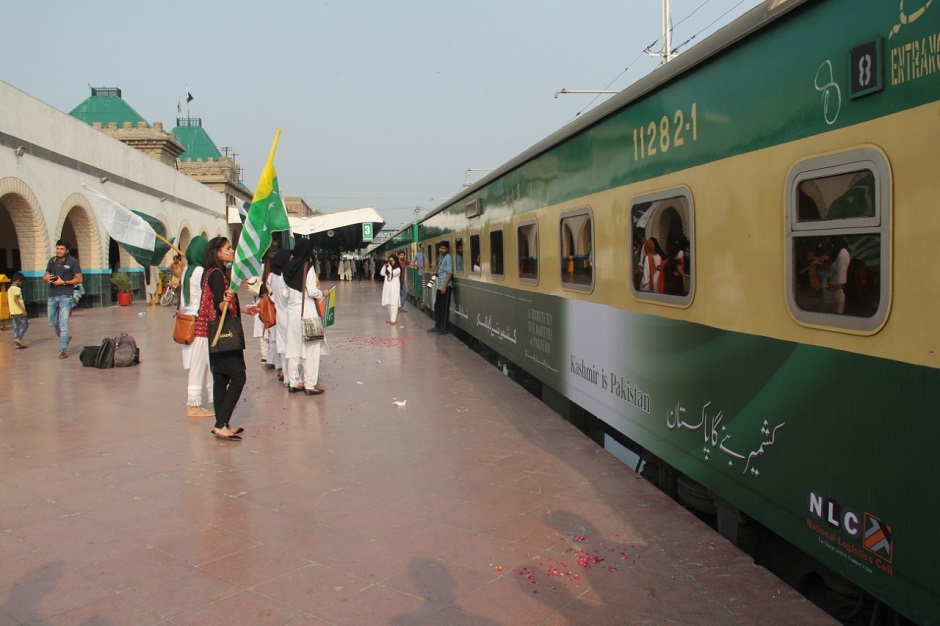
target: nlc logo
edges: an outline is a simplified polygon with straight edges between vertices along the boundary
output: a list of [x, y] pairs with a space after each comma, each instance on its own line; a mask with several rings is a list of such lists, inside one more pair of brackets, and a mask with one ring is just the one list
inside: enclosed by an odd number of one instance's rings
[[[816, 492], [809, 492], [809, 510], [811, 515], [824, 523], [831, 529], [847, 538], [857, 542], [877, 559], [876, 564], [884, 571], [891, 572], [890, 564], [893, 558], [893, 544], [891, 538], [891, 528], [879, 518], [867, 512], [861, 515], [854, 510], [843, 506], [837, 501]], [[843, 547], [849, 547], [840, 537], [836, 542]]]

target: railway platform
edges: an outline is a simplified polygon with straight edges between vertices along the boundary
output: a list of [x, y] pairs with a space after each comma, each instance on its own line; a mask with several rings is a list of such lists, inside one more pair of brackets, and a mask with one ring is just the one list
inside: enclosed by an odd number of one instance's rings
[[[185, 379], [178, 346], [171, 341], [173, 309], [144, 305], [75, 311], [71, 357], [60, 361], [55, 337], [45, 320], [31, 319], [25, 350], [15, 350], [11, 333], [0, 333], [0, 364], [4, 386], [0, 403], [0, 626], [18, 625], [409, 624], [486, 625], [641, 624], [830, 624], [834, 621], [545, 406], [454, 337], [425, 332], [434, 322], [412, 305], [389, 327], [377, 282], [337, 283], [337, 323], [327, 330], [331, 354], [321, 360], [321, 396], [286, 393], [272, 371], [260, 369], [258, 342], [248, 337], [248, 383], [231, 423], [245, 429], [243, 442], [219, 442], [210, 433], [212, 421], [185, 417]], [[80, 366], [80, 348], [124, 331], [136, 337], [143, 363], [131, 368], [100, 370]]]

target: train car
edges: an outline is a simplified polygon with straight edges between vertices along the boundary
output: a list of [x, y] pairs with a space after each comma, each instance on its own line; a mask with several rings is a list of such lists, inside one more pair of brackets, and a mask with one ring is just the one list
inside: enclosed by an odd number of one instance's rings
[[940, 548], [933, 538], [940, 500], [931, 459], [940, 423], [934, 411], [940, 399], [940, 268], [933, 233], [940, 233], [940, 176], [934, 173], [940, 125], [940, 7], [931, 0], [768, 0], [703, 42], [499, 168], [421, 219], [417, 244], [432, 260], [436, 241], [449, 240], [454, 257], [455, 287], [450, 319], [455, 328], [540, 384], [543, 394], [584, 411], [645, 458], [664, 488], [714, 508], [723, 534], [739, 540], [753, 522], [810, 556], [827, 584], [874, 615], [901, 616], [921, 624], [940, 624]]

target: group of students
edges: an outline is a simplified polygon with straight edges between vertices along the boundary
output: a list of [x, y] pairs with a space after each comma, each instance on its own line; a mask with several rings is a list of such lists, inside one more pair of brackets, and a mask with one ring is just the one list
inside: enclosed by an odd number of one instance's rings
[[640, 236], [634, 240], [634, 272], [635, 288], [639, 291], [671, 295], [684, 295], [688, 294], [689, 259], [688, 242], [684, 238], [671, 242], [669, 253], [663, 251], [656, 237], [644, 238]]
[[[234, 260], [235, 251], [227, 238], [217, 237], [208, 241], [201, 235], [192, 239], [186, 251], [188, 266], [184, 274], [179, 308], [183, 313], [196, 316], [195, 339], [192, 344], [182, 346], [183, 367], [189, 371], [187, 387], [187, 417], [215, 417], [215, 425], [211, 432], [217, 439], [240, 442], [243, 428], [232, 428], [230, 421], [247, 379], [244, 351], [212, 352], [210, 348], [209, 325], [225, 311], [228, 316], [240, 319], [241, 312], [257, 316], [257, 306], [241, 307], [236, 293], [231, 287], [227, 269]], [[325, 390], [318, 386], [319, 358], [327, 349], [324, 340], [303, 341], [300, 318], [319, 315], [316, 304], [323, 297], [312, 261], [312, 240], [299, 238], [293, 251], [281, 250], [271, 256], [263, 282], [277, 309], [277, 324], [268, 330], [268, 350], [264, 360], [278, 368], [290, 392], [302, 392], [308, 395], [321, 395]], [[208, 402], [215, 410], [202, 407], [203, 388]]]

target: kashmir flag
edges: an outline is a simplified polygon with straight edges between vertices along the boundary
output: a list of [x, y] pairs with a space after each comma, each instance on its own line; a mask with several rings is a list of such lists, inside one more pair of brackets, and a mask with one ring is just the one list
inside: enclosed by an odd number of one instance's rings
[[253, 197], [236, 251], [231, 276], [231, 287], [235, 292], [245, 279], [262, 275], [262, 257], [271, 245], [273, 232], [290, 229], [287, 213], [280, 194], [273, 160], [281, 130], [278, 129], [266, 164], [262, 172]]
[[336, 287], [334, 286], [329, 291], [326, 300], [327, 300], [326, 313], [323, 324], [326, 327], [333, 325], [335, 321], [335, 297], [336, 293], [335, 291]]
[[87, 198], [97, 214], [99, 219], [111, 237], [120, 244], [143, 250], [154, 251], [156, 243], [156, 233], [153, 227], [145, 220], [126, 207], [106, 196], [81, 184], [88, 193]]

